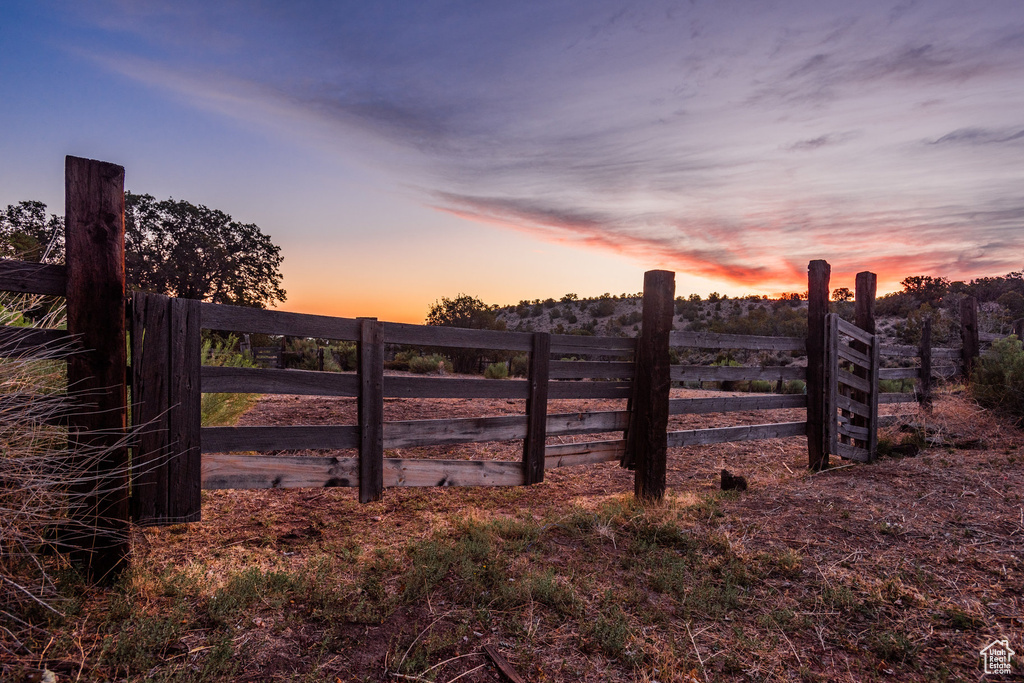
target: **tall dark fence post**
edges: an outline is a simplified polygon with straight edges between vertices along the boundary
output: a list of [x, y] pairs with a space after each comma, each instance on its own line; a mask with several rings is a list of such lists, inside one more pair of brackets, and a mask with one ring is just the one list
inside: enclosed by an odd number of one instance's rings
[[977, 301], [975, 297], [968, 296], [961, 300], [960, 306], [963, 370], [964, 378], [969, 380], [972, 371], [979, 354], [979, 339], [977, 317]]
[[1024, 340], [1024, 318], [1020, 318], [1013, 321], [1012, 326], [1012, 333], [1016, 336], [1018, 340]]
[[[876, 333], [875, 306], [877, 279], [874, 273], [866, 271], [857, 274], [855, 284], [855, 326], [873, 335]], [[855, 365], [854, 370], [855, 376], [867, 379], [871, 385], [871, 391], [867, 393], [854, 390], [853, 399], [869, 406], [877, 405], [878, 384], [877, 379], [877, 363], [873, 363], [873, 370], [861, 368]], [[868, 428], [872, 437], [862, 444], [874, 459], [875, 451], [873, 445], [876, 441], [877, 427], [872, 418], [853, 415], [852, 422], [855, 426]], [[853, 341], [852, 347], [873, 358], [873, 349], [862, 342]], [[877, 341], [872, 345], [877, 347]]]
[[548, 385], [550, 358], [550, 333], [538, 333], [532, 335], [532, 347], [529, 362], [527, 413], [527, 434], [524, 443], [524, 452], [523, 456], [525, 480], [526, 485], [542, 482], [544, 477]]
[[667, 453], [667, 431], [670, 387], [669, 340], [673, 319], [675, 284], [673, 271], [658, 271], [645, 272], [641, 334], [637, 340], [633, 399], [627, 436], [627, 451], [624, 461], [635, 465], [635, 496], [646, 501], [657, 501], [663, 498], [666, 485]]
[[932, 359], [931, 348], [932, 319], [930, 316], [924, 320], [919, 353], [921, 362], [918, 399], [921, 407], [928, 411], [932, 409], [932, 376], [931, 363]]
[[73, 418], [69, 440], [81, 465], [80, 479], [72, 489], [79, 503], [70, 512], [75, 529], [73, 560], [82, 565], [89, 580], [111, 579], [125, 566], [129, 551], [126, 525], [128, 516], [127, 453], [124, 441], [127, 420], [124, 239], [124, 168], [113, 164], [68, 156], [66, 160], [66, 196], [67, 328], [84, 350], [68, 358], [68, 390], [80, 396], [88, 408]]
[[374, 318], [363, 318], [360, 322], [360, 339], [357, 349], [359, 375], [358, 414], [359, 438], [359, 497], [361, 504], [381, 500], [383, 493], [383, 325]]
[[825, 260], [813, 260], [808, 265], [808, 321], [807, 354], [808, 359], [807, 374], [807, 426], [809, 467], [813, 470], [819, 470], [828, 465], [828, 451], [826, 439], [828, 433], [826, 421], [829, 417], [826, 413], [825, 359], [826, 331], [825, 318], [828, 312], [830, 266]]

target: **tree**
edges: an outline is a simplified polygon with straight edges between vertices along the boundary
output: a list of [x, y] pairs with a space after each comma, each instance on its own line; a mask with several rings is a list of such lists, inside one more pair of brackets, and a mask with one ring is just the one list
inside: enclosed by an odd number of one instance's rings
[[[126, 191], [126, 277], [128, 288], [205, 301], [255, 307], [264, 307], [285, 299], [286, 293], [281, 287], [280, 250], [256, 225], [239, 223], [224, 212], [174, 199], [157, 201], [150, 195], [136, 195]], [[64, 261], [64, 221], [60, 216], [46, 214], [46, 205], [37, 201], [23, 201], [0, 212], [0, 257], [59, 263]]]
[[184, 298], [244, 306], [261, 307], [285, 300], [286, 293], [281, 287], [280, 250], [256, 225], [239, 223], [224, 212], [184, 201], [171, 199], [156, 201], [151, 195], [126, 193], [126, 277], [132, 288]]
[[62, 218], [52, 214], [47, 218], [45, 204], [38, 201], [22, 201], [15, 205], [9, 205], [0, 215], [0, 258], [14, 258], [35, 262], [59, 263], [63, 261], [64, 245], [64, 222]]
[[[479, 329], [505, 330], [505, 321], [498, 320], [496, 314], [497, 306], [489, 306], [476, 297], [460, 293], [455, 299], [443, 298], [431, 305], [425, 323], [429, 325]], [[443, 351], [451, 358], [454, 371], [461, 373], [470, 373], [478, 371], [482, 356], [486, 353], [494, 355], [496, 353], [477, 349], [444, 349]]]
[[855, 297], [854, 293], [847, 287], [842, 287], [838, 288], [835, 288], [832, 293], [832, 300], [836, 302], [847, 302], [853, 300]]

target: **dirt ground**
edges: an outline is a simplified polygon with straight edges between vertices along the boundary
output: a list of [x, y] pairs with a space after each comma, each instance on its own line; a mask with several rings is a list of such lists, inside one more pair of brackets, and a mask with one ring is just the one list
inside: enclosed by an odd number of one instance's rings
[[[982, 672], [978, 652], [994, 640], [1006, 638], [1014, 650], [1024, 653], [1024, 508], [1021, 497], [1024, 434], [955, 393], [941, 394], [931, 416], [907, 406], [885, 407], [925, 434], [929, 445], [915, 457], [883, 458], [869, 465], [846, 464], [833, 456], [833, 469], [809, 474], [805, 437], [670, 449], [668, 469], [669, 501], [687, 514], [688, 532], [724, 546], [724, 552], [754, 564], [766, 557], [796, 557], [786, 571], [762, 571], [733, 614], [685, 612], [651, 592], [642, 610], [626, 613], [631, 641], [648, 643], [643, 666], [589, 651], [551, 619], [536, 620], [529, 640], [478, 627], [444, 652], [457, 660], [425, 673], [397, 673], [395, 658], [427, 631], [456, 621], [455, 607], [438, 597], [400, 606], [377, 623], [349, 623], [342, 648], [313, 662], [311, 652], [322, 633], [266, 611], [238, 626], [236, 645], [252, 653], [235, 680], [306, 680], [500, 680], [481, 647], [497, 646], [527, 680], [640, 680], [655, 681], [766, 680], [978, 680]], [[355, 488], [205, 492], [202, 524], [144, 530], [135, 535], [136, 558], [153, 573], [199, 567], [213, 581], [243, 567], [302, 568], [312, 557], [384, 557], [452, 526], [456, 515], [495, 519], [531, 517], [545, 524], [544, 561], [556, 572], [613, 577], [625, 561], [624, 526], [597, 529], [607, 540], [595, 559], [592, 545], [558, 528], [570, 510], [595, 510], [632, 492], [633, 475], [612, 463], [547, 471], [543, 484], [517, 489], [388, 489], [381, 502], [359, 506]], [[353, 424], [354, 399], [265, 395], [239, 424]], [[386, 400], [387, 421], [523, 413], [522, 400]], [[521, 441], [388, 451], [387, 456], [517, 460]], [[673, 417], [672, 428], [681, 429], [800, 420], [802, 410]], [[549, 413], [621, 409], [623, 401], [553, 401]], [[722, 467], [747, 477], [749, 491], [725, 496], [717, 492]], [[659, 649], [671, 640], [672, 651], [689, 653], [659, 667]], [[903, 439], [909, 428], [892, 427], [884, 437], [892, 443]], [[186, 652], [203, 642], [201, 633], [181, 637]], [[666, 621], [645, 623], [644, 613], [663, 609]], [[694, 396], [702, 392], [673, 390], [673, 397]], [[780, 614], [795, 620], [783, 629]], [[572, 438], [616, 438], [611, 434]]]

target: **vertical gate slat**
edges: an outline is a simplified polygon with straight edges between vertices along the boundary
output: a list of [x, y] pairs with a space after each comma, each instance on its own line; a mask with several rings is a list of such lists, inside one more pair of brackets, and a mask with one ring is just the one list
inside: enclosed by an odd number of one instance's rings
[[879, 392], [880, 340], [878, 335], [873, 335], [871, 346], [870, 390], [869, 402], [871, 415], [868, 426], [869, 430], [869, 439], [867, 445], [869, 460], [873, 461], [877, 457]]
[[920, 386], [918, 395], [919, 403], [926, 411], [930, 411], [932, 406], [932, 364], [931, 343], [932, 319], [929, 315], [924, 321], [919, 352], [921, 361], [921, 366], [919, 382]]
[[838, 348], [840, 336], [838, 329], [838, 315], [829, 313], [826, 317], [826, 343], [824, 379], [826, 390], [822, 408], [825, 419], [824, 430], [824, 439], [827, 446], [825, 450], [823, 466], [827, 466], [829, 455], [837, 451], [838, 439], [837, 407], [839, 388], [838, 376], [839, 366], [839, 357]]
[[357, 350], [359, 371], [358, 417], [359, 431], [359, 499], [362, 504], [382, 499], [383, 492], [383, 325], [375, 319], [365, 318], [361, 320], [360, 339]]
[[527, 416], [527, 433], [524, 443], [524, 452], [523, 456], [525, 483], [530, 484], [542, 482], [544, 477], [547, 406], [550, 354], [550, 333], [533, 333], [529, 367], [529, 393], [526, 406]]
[[200, 370], [201, 366], [201, 317], [199, 300], [171, 299], [169, 313], [170, 340], [169, 387], [170, 391], [168, 416], [170, 452], [167, 469], [168, 501], [168, 517], [170, 521], [187, 522], [199, 521], [201, 517], [201, 450], [200, 446], [201, 404]]
[[131, 514], [136, 524], [160, 524], [166, 522], [168, 511], [167, 495], [168, 491], [167, 470], [168, 409], [169, 389], [167, 382], [170, 363], [169, 315], [170, 301], [168, 297], [136, 291], [132, 298], [132, 431], [135, 436], [132, 469]]

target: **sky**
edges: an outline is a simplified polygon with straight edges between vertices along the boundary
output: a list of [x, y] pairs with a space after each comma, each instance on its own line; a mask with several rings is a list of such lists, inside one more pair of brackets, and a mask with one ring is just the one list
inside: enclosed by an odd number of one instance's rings
[[96, 158], [125, 165], [128, 190], [203, 204], [260, 226], [282, 250], [286, 310], [420, 323], [435, 300], [467, 293], [497, 305], [575, 293], [580, 297], [639, 292], [647, 269], [675, 270], [677, 293], [773, 294], [806, 290], [807, 261], [825, 258], [832, 266], [832, 287], [852, 286], [855, 272], [877, 272], [880, 291], [898, 290], [900, 279], [917, 273], [963, 280], [1024, 269], [1024, 1], [901, 2], [809, 0], [610, 1], [596, 0], [293, 2], [156, 0], [0, 1], [0, 206], [34, 198], [63, 213], [63, 155]]

